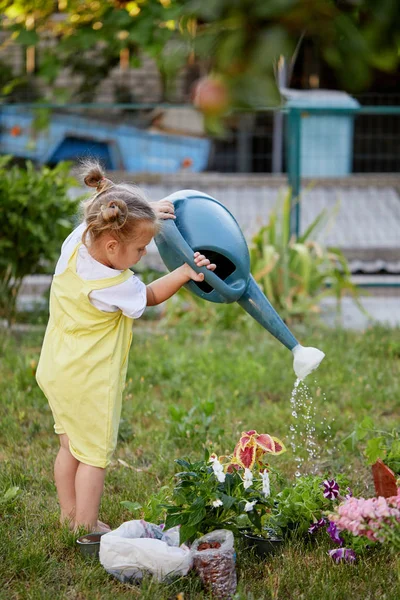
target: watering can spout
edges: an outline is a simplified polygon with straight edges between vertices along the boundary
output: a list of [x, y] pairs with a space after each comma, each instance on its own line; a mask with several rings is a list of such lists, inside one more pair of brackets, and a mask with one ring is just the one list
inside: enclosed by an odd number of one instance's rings
[[244, 293], [238, 302], [243, 309], [292, 352], [294, 356], [294, 370], [298, 379], [302, 380], [309, 374], [318, 367], [325, 355], [322, 351], [312, 347], [303, 347], [296, 339], [262, 292], [253, 277], [250, 276], [248, 285]]

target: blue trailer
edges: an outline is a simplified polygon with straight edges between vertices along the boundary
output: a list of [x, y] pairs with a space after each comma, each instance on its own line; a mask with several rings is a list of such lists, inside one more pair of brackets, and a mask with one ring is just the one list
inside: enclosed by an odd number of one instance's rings
[[115, 121], [106, 121], [77, 114], [69, 114], [55, 111], [49, 112], [49, 120], [46, 126], [37, 127], [36, 109], [8, 105], [0, 107], [0, 154], [10, 154], [16, 157], [31, 160], [38, 164], [55, 164], [62, 160], [76, 161], [82, 158], [99, 158], [107, 169], [141, 173], [174, 173], [186, 170], [193, 172], [199, 172], [206, 169], [208, 163], [211, 141], [205, 138], [166, 134], [142, 129], [126, 123], [119, 124]]

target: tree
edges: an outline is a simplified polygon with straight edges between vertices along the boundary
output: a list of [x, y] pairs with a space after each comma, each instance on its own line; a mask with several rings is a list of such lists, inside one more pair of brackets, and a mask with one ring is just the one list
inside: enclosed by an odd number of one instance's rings
[[[139, 0], [135, 2], [88, 0], [59, 0], [57, 5], [53, 0], [29, 1], [19, 0], [13, 1], [0, 1], [0, 9], [4, 16], [0, 26], [15, 41], [23, 46], [38, 46], [40, 40], [49, 42], [48, 47], [39, 49], [40, 57], [37, 74], [48, 83], [53, 84], [61, 68], [67, 66], [72, 72], [83, 76], [82, 85], [78, 91], [80, 100], [89, 101], [93, 98], [97, 85], [120, 60], [122, 54], [132, 67], [140, 65], [140, 52], [145, 52], [156, 60], [166, 88], [187, 57], [186, 43], [178, 28], [178, 23], [182, 9], [183, 0]], [[173, 42], [175, 37], [175, 45], [168, 46], [169, 42]]]
[[[58, 12], [54, 12], [55, 3], [50, 0], [3, 0], [0, 4], [3, 13], [2, 28], [10, 33], [22, 45], [37, 45], [40, 38], [47, 35], [58, 43], [42, 55], [39, 73], [52, 82], [63, 64], [102, 76], [119, 60], [121, 52], [129, 50], [131, 65], [137, 64], [139, 51], [147, 53], [156, 60], [166, 85], [189, 59], [199, 60], [228, 95], [229, 103], [221, 102], [221, 113], [229, 106], [253, 109], [260, 106], [275, 105], [281, 101], [275, 75], [277, 59], [282, 56], [291, 60], [302, 38], [310, 38], [318, 45], [326, 61], [337, 73], [345, 89], [358, 92], [367, 85], [373, 69], [394, 70], [399, 62], [400, 34], [400, 4], [395, 0], [139, 0], [134, 1], [58, 0]], [[94, 88], [94, 74], [89, 85]]]

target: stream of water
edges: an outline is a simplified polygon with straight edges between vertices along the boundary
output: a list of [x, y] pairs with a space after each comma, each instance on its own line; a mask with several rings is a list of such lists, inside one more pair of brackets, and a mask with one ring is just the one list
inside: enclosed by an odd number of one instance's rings
[[[297, 378], [293, 388], [290, 401], [292, 413], [292, 423], [290, 426], [290, 443], [293, 453], [296, 466], [295, 477], [307, 474], [315, 474], [318, 469], [318, 465], [321, 460], [321, 447], [317, 442], [315, 438], [316, 424], [318, 420], [318, 412], [310, 388], [301, 380]], [[327, 421], [325, 416], [320, 420], [320, 424], [323, 428], [323, 446], [326, 448], [328, 441], [331, 437], [331, 426]], [[317, 388], [318, 404], [323, 404], [326, 399], [326, 395]]]

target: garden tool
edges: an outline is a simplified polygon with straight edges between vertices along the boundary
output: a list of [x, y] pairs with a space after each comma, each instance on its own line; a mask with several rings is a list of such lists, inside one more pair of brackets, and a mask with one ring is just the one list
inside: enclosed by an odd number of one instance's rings
[[[195, 271], [204, 274], [204, 282], [189, 281], [185, 286], [189, 291], [206, 300], [217, 303], [231, 303], [236, 302], [294, 354], [294, 371], [299, 379], [303, 379], [312, 371], [317, 368], [324, 357], [324, 353], [316, 348], [302, 346], [296, 339], [263, 293], [250, 272], [250, 255], [245, 238], [236, 220], [223, 204], [206, 194], [195, 190], [181, 190], [167, 197], [174, 205], [176, 219], [163, 221], [161, 230], [155, 239], [161, 258], [170, 272], [187, 262]], [[195, 251], [204, 254], [216, 267], [214, 272], [204, 267], [198, 268], [193, 260]]]

